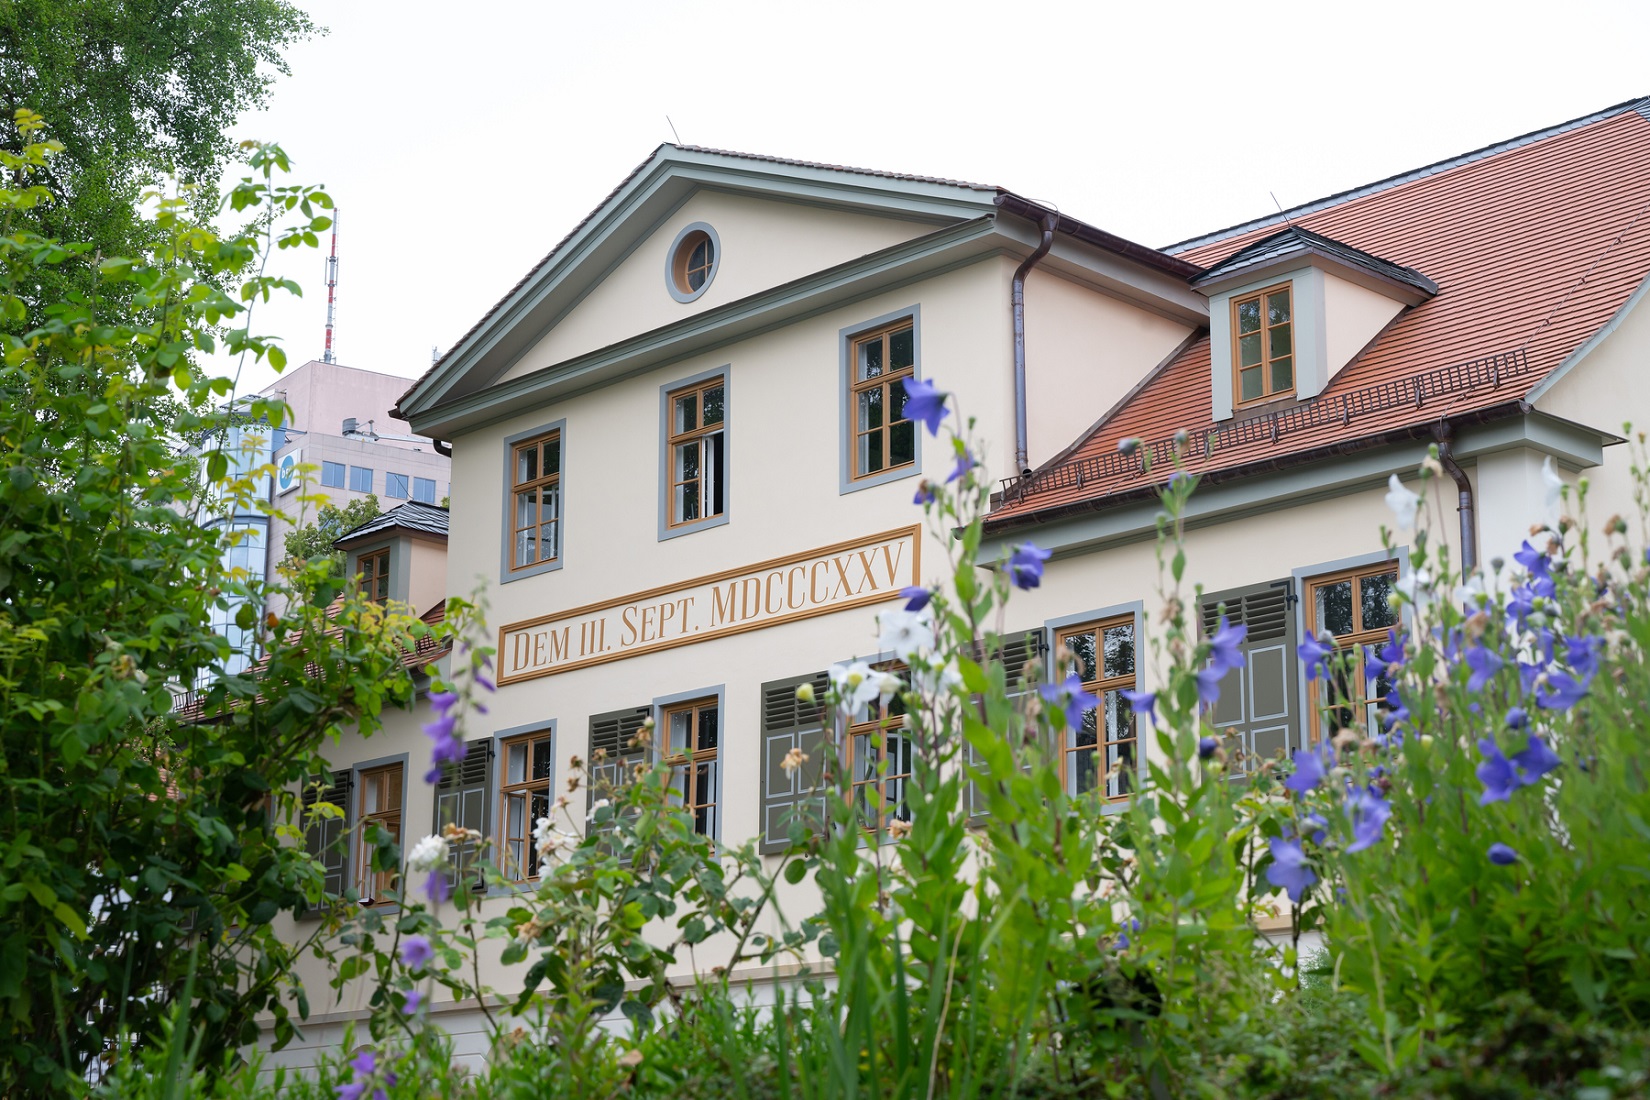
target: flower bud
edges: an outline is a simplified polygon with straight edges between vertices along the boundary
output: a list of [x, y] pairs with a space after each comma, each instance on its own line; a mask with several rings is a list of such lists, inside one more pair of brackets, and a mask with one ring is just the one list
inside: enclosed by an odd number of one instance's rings
[[813, 704], [815, 701], [815, 693], [814, 688], [811, 682], [805, 682], [796, 688], [795, 697], [799, 702], [806, 704]]

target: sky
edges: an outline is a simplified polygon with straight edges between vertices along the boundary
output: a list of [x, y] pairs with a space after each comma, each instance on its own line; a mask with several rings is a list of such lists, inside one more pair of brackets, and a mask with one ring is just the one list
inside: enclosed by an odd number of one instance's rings
[[[1274, 0], [1268, 3], [970, 3], [609, 0], [605, 3], [420, 0], [293, 0], [327, 31], [292, 50], [265, 109], [242, 119], [232, 136], [279, 142], [295, 161], [291, 182], [323, 184], [339, 207], [336, 354], [342, 364], [411, 378], [421, 374], [662, 141], [689, 144], [998, 184], [1127, 238], [1156, 246], [1291, 206], [1650, 93], [1650, 5], [1640, 0], [1359, 2]], [[326, 304], [322, 251], [277, 255], [270, 268], [301, 283], [304, 297], [257, 306], [253, 330], [279, 337], [292, 365], [322, 357]], [[244, 365], [238, 388], [247, 393], [275, 379], [272, 369]]]

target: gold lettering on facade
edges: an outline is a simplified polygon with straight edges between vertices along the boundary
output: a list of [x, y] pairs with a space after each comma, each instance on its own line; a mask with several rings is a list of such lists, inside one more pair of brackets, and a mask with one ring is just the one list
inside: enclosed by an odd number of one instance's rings
[[534, 678], [895, 598], [900, 589], [919, 582], [920, 528], [912, 527], [689, 581], [502, 627], [499, 636], [500, 683]]

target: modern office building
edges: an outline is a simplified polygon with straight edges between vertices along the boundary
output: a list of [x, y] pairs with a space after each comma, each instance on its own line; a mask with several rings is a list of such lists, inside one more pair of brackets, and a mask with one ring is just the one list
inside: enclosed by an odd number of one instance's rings
[[[437, 451], [432, 440], [414, 435], [391, 411], [408, 382], [403, 378], [313, 360], [288, 372], [257, 395], [283, 398], [291, 413], [280, 429], [252, 422], [233, 425], [222, 444], [238, 470], [250, 471], [274, 462], [275, 476], [260, 475], [256, 497], [271, 507], [226, 506], [215, 522], [241, 531], [236, 544], [226, 550], [226, 565], [243, 569], [251, 581], [271, 579], [285, 555], [286, 533], [314, 521], [321, 504], [299, 498], [318, 496], [339, 507], [373, 493], [386, 510], [405, 500], [438, 505], [450, 495], [450, 457]], [[225, 671], [240, 672], [257, 656], [255, 635], [234, 625], [240, 601], [215, 612], [214, 624], [236, 650]]]

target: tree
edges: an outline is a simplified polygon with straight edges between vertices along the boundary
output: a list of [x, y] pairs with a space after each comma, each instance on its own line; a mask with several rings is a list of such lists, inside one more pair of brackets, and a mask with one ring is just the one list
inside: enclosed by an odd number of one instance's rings
[[[45, 117], [64, 147], [63, 154], [37, 167], [38, 177], [58, 198], [19, 215], [45, 238], [86, 243], [105, 256], [140, 256], [161, 239], [156, 224], [135, 209], [141, 192], [172, 174], [195, 187], [193, 209], [203, 218], [216, 204], [218, 178], [234, 152], [225, 130], [242, 112], [262, 106], [277, 75], [289, 72], [281, 51], [317, 32], [315, 25], [287, 0], [6, 0], [0, 4], [0, 104], [7, 120], [26, 107]], [[55, 300], [58, 279], [87, 275], [87, 269], [47, 267], [33, 274], [45, 286], [30, 308]], [[18, 152], [20, 143], [10, 140], [7, 151]]]
[[[173, 438], [213, 438], [232, 414], [283, 422], [284, 405], [264, 398], [223, 412], [229, 379], [205, 377], [188, 354], [223, 339], [228, 348], [283, 367], [280, 348], [248, 333], [246, 303], [286, 286], [257, 272], [263, 233], [221, 238], [191, 219], [183, 200], [162, 200], [153, 222], [170, 243], [165, 264], [92, 256], [31, 232], [26, 215], [51, 195], [40, 181], [56, 144], [39, 141], [41, 120], [20, 111], [20, 151], [0, 155], [0, 464], [0, 900], [0, 1095], [66, 1095], [84, 1091], [89, 1066], [162, 1033], [174, 1005], [192, 1000], [191, 1034], [208, 1066], [259, 1038], [258, 1014], [272, 1015], [278, 1041], [290, 1036], [291, 961], [307, 945], [284, 943], [270, 927], [274, 915], [324, 901], [323, 872], [303, 846], [298, 792], [325, 768], [318, 747], [347, 725], [373, 731], [382, 708], [411, 700], [413, 687], [402, 657], [427, 627], [364, 602], [339, 584], [326, 561], [296, 572], [286, 615], [256, 618], [257, 597], [223, 567], [226, 532], [198, 521], [198, 471], [175, 457]], [[299, 244], [313, 235], [332, 204], [323, 192], [276, 183], [288, 160], [277, 147], [257, 147], [231, 205], [297, 219], [273, 236]], [[211, 626], [212, 611], [229, 608], [234, 593], [242, 629], [258, 629], [264, 654], [255, 676], [221, 674], [230, 646]], [[208, 450], [202, 462], [210, 491], [250, 508], [266, 466], [234, 475], [222, 450]], [[55, 302], [34, 325], [25, 299], [54, 271], [94, 290]], [[212, 684], [179, 707], [173, 693], [205, 678]], [[159, 422], [152, 411], [173, 400], [177, 420]]]
[[345, 554], [333, 549], [333, 543], [344, 534], [380, 515], [382, 510], [375, 494], [369, 494], [365, 497], [348, 502], [342, 509], [329, 502], [322, 505], [315, 521], [309, 525], [289, 531], [285, 537], [285, 553], [289, 562], [327, 560], [331, 562], [333, 574], [342, 579], [345, 560]]

